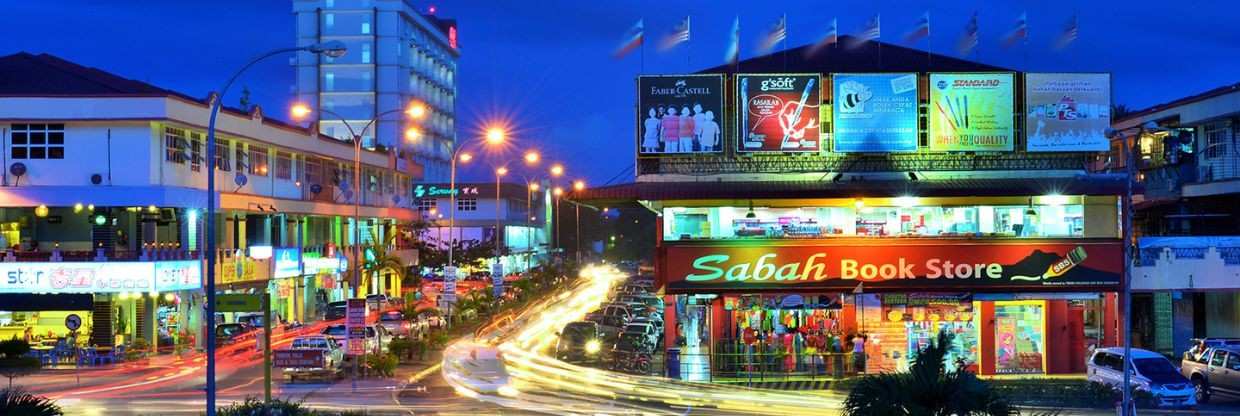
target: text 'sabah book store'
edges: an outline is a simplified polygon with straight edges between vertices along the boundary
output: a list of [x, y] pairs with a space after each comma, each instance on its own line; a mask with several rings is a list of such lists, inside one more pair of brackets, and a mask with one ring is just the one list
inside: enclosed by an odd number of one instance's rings
[[[599, 207], [638, 203], [659, 215], [654, 271], [665, 300], [665, 350], [681, 364], [668, 373], [686, 379], [719, 381], [794, 374], [827, 375], [904, 370], [941, 330], [953, 334], [949, 360], [984, 375], [1083, 373], [1089, 347], [1118, 345], [1118, 295], [1123, 281], [1121, 207], [1125, 176], [1091, 171], [1110, 146], [1104, 132], [1110, 121], [1110, 75], [1103, 73], [1026, 73], [872, 41], [856, 49], [829, 47], [811, 59], [799, 48], [685, 75], [639, 75], [635, 121], [636, 180], [632, 183], [577, 191], [569, 199]], [[854, 360], [854, 337], [864, 333], [866, 361]]]

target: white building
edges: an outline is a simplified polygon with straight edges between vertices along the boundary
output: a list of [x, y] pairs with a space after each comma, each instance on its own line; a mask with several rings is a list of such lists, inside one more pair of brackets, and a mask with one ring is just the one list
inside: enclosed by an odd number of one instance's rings
[[[466, 244], [482, 244], [487, 247], [494, 247], [497, 226], [503, 230], [500, 242], [501, 259], [505, 272], [518, 272], [543, 263], [551, 247], [549, 239], [552, 223], [550, 207], [552, 199], [547, 186], [540, 186], [534, 191], [525, 183], [500, 183], [498, 199], [495, 183], [456, 183], [456, 212], [455, 227], [451, 227], [451, 202], [452, 188], [446, 184], [416, 184], [413, 191], [418, 211], [430, 221], [430, 226], [422, 238], [442, 248], [447, 247], [448, 241], [460, 241]], [[494, 264], [493, 257], [485, 263]]]
[[[338, 39], [348, 45], [348, 54], [335, 58], [300, 52], [295, 58], [298, 99], [314, 107], [337, 114], [358, 130], [378, 114], [405, 107], [413, 99], [425, 103], [428, 109], [427, 116], [418, 124], [423, 138], [414, 144], [401, 144], [402, 133], [409, 126], [398, 117], [383, 118], [376, 128], [360, 134], [367, 147], [378, 145], [388, 148], [398, 145], [426, 170], [422, 177], [427, 181], [447, 181], [449, 174], [449, 163], [456, 132], [455, 117], [457, 60], [456, 22], [422, 13], [405, 0], [295, 0], [292, 5], [297, 21], [297, 46]], [[329, 114], [320, 125], [322, 133], [343, 140], [351, 140], [348, 128]]]
[[[0, 283], [0, 294], [17, 295], [18, 302], [0, 302], [0, 324], [17, 321], [14, 314], [46, 314], [25, 322], [54, 322], [47, 305], [82, 303], [54, 300], [57, 294], [91, 295], [91, 309], [56, 312], [84, 314], [94, 344], [112, 344], [114, 335], [150, 340], [201, 327], [201, 252], [204, 236], [205, 184], [212, 165], [205, 152], [209, 102], [46, 55], [21, 53], [0, 58], [0, 165], [0, 232], [4, 261], [0, 266], [11, 272], [39, 272], [72, 279], [29, 279]], [[346, 296], [349, 247], [354, 244], [353, 229], [353, 146], [308, 129], [265, 118], [260, 108], [247, 112], [225, 108], [217, 122], [216, 182], [218, 186], [216, 228], [221, 258], [214, 266], [221, 291], [270, 292], [275, 312], [286, 320], [314, 320], [324, 303]], [[361, 153], [363, 191], [358, 197], [363, 245], [395, 234], [396, 253], [412, 263], [417, 259], [404, 226], [418, 218], [410, 199], [411, 163], [397, 163], [393, 155], [368, 150]], [[365, 276], [358, 285], [360, 292], [400, 294], [400, 282], [390, 276]]]

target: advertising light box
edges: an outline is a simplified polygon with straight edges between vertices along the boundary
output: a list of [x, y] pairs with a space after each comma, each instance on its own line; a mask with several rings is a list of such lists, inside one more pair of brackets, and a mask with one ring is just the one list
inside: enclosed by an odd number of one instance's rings
[[279, 248], [274, 250], [273, 255], [273, 272], [272, 276], [275, 278], [283, 278], [301, 276], [301, 254], [299, 250], [295, 248]]
[[203, 276], [202, 262], [198, 260], [184, 260], [180, 261], [162, 261], [154, 263], [155, 284], [156, 290], [163, 292], [167, 291], [194, 290], [202, 288]]
[[821, 124], [819, 107], [821, 103], [821, 76], [817, 74], [737, 74], [738, 134], [737, 152], [750, 152], [818, 153], [821, 149]]
[[834, 139], [833, 152], [908, 152], [917, 150], [918, 140], [918, 82], [916, 73], [901, 74], [833, 74]]
[[1010, 73], [933, 73], [929, 79], [929, 149], [936, 151], [1011, 151], [1014, 147], [1013, 110], [1014, 90], [1014, 76]]
[[724, 76], [719, 74], [700, 75], [639, 76], [638, 82], [637, 147], [639, 156], [655, 156], [685, 153], [721, 153], [724, 140], [723, 124], [724, 120]]
[[1110, 107], [1111, 103], [1110, 74], [1074, 74], [1028, 73], [1025, 77], [1025, 89], [1027, 150], [1031, 152], [1088, 152], [1109, 150], [1109, 142], [1104, 133], [1111, 121]]

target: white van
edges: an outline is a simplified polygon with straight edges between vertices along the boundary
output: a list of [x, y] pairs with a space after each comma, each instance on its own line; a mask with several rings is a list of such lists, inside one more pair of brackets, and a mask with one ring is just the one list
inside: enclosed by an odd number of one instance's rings
[[[1133, 373], [1130, 377], [1130, 383], [1134, 388], [1149, 392], [1156, 398], [1160, 407], [1188, 407], [1197, 405], [1193, 386], [1167, 358], [1155, 352], [1133, 348], [1130, 364]], [[1106, 384], [1119, 389], [1123, 384], [1123, 348], [1118, 347], [1095, 349], [1087, 364], [1087, 380]]]

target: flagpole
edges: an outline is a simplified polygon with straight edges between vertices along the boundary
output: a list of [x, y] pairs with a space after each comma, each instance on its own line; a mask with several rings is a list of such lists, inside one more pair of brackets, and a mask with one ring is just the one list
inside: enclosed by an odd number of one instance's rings
[[785, 13], [781, 17], [781, 23], [783, 26], [784, 34], [781, 40], [783, 45], [782, 44], [783, 51], [784, 71], [787, 72], [788, 61], [788, 57], [787, 53], [788, 51], [786, 43], [787, 43], [787, 37], [789, 32], [788, 28], [788, 24]]

